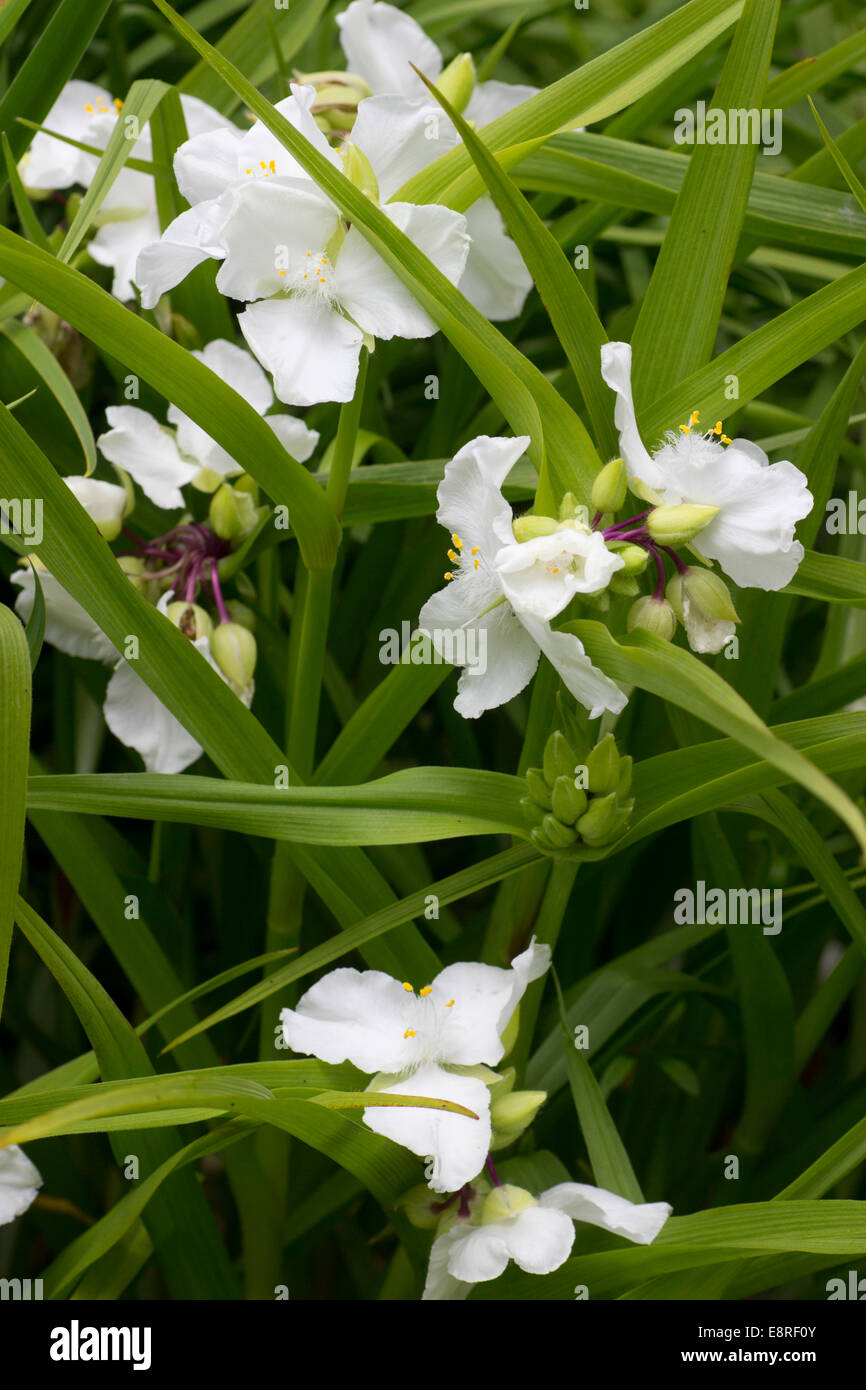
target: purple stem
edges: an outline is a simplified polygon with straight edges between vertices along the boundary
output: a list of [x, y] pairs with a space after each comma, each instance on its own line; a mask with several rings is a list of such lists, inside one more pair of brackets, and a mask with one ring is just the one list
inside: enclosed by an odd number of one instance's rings
[[633, 542], [646, 547], [648, 533], [645, 528], [639, 527], [631, 531], [617, 531], [605, 530], [602, 534], [605, 541], [612, 540], [619, 542]]
[[690, 567], [681, 558], [675, 550], [669, 546], [661, 545], [659, 548], [671, 558], [677, 570], [680, 575], [685, 574]]
[[220, 618], [220, 623], [229, 623], [231, 620], [226, 608], [221, 591], [219, 583], [216, 562], [212, 559], [210, 562], [210, 567], [211, 585], [214, 598]]
[[490, 1154], [488, 1154], [486, 1160], [486, 1165], [494, 1185], [498, 1187], [502, 1185], [493, 1162]]
[[591, 525], [591, 530], [596, 530], [603, 515], [602, 511], [597, 511], [594, 516]]
[[665, 591], [665, 573], [663, 560], [657, 548], [653, 546], [650, 551], [657, 568], [657, 582], [652, 596], [655, 602], [660, 602], [663, 600]]

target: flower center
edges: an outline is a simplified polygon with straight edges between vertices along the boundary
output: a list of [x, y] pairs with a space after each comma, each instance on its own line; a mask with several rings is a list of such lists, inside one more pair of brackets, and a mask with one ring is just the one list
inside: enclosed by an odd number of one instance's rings
[[191, 522], [177, 526], [163, 536], [147, 541], [136, 541], [134, 553], [144, 562], [144, 577], [166, 582], [162, 587], [173, 589], [177, 599], [192, 603], [202, 582], [210, 584], [216, 596], [218, 585], [215, 562], [230, 550], [230, 543], [222, 539], [201, 523]]
[[[447, 552], [448, 559], [453, 563], [457, 563], [462, 567], [471, 563], [473, 571], [478, 571], [481, 562], [479, 546], [471, 547], [468, 556], [465, 552], [464, 542], [457, 533], [452, 533], [453, 548], [449, 548]], [[453, 571], [447, 571], [444, 575], [445, 581], [452, 581], [455, 576]]]
[[297, 294], [312, 297], [330, 304], [335, 300], [336, 294], [333, 282], [334, 274], [333, 258], [325, 251], [317, 251], [307, 250], [298, 268], [293, 272], [282, 269], [278, 272], [286, 280], [286, 288]]
[[[714, 427], [710, 431], [701, 432], [704, 439], [728, 446], [732, 441], [723, 431], [722, 421], [717, 421]], [[693, 433], [699, 421], [699, 413], [696, 409], [691, 415], [688, 424], [678, 426], [680, 431], [687, 436]]]
[[262, 177], [267, 178], [276, 174], [275, 159], [271, 159], [268, 161], [260, 160], [256, 163], [245, 169], [245, 174], [257, 177]]
[[120, 111], [123, 105], [123, 101], [119, 98], [114, 98], [111, 106], [107, 105], [102, 98], [98, 98], [96, 105], [87, 102], [83, 107], [84, 111], [89, 114], [115, 114]]
[[449, 1016], [447, 1011], [453, 1008], [456, 1002], [453, 998], [443, 1003], [433, 999], [433, 988], [428, 985], [419, 990], [416, 998], [411, 982], [403, 981], [403, 988], [412, 996], [412, 1002], [409, 1006], [411, 1023], [404, 1031], [403, 1038], [416, 1040], [417, 1055], [413, 1060], [413, 1067], [430, 1060], [435, 1060], [440, 1051], [440, 1038]]

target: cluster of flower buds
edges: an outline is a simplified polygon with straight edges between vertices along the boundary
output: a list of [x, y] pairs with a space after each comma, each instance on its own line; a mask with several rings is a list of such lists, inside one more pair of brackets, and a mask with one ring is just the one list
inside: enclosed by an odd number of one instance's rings
[[351, 130], [355, 122], [360, 101], [372, 95], [370, 86], [359, 76], [350, 72], [328, 70], [296, 75], [296, 80], [302, 85], [315, 87], [316, 98], [311, 110], [316, 123], [326, 136], [335, 143], [339, 143]]
[[521, 803], [532, 826], [531, 837], [537, 847], [548, 854], [562, 852], [581, 844], [595, 848], [611, 843], [625, 831], [635, 803], [631, 797], [632, 759], [619, 753], [613, 734], [608, 734], [588, 753], [575, 745], [574, 734], [569, 738], [556, 729], [549, 737], [544, 751], [543, 768], [530, 768], [526, 774], [528, 793]]
[[237, 545], [247, 538], [256, 527], [267, 510], [259, 506], [259, 490], [253, 479], [245, 473], [232, 482], [221, 482], [211, 496], [208, 517], [210, 529], [221, 539]]

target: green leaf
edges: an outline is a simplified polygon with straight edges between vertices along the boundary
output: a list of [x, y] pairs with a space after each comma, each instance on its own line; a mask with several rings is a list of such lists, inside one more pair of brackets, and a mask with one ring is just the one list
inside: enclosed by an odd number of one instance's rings
[[46, 618], [46, 607], [41, 583], [36, 565], [30, 561], [34, 582], [34, 598], [33, 609], [25, 627], [25, 635], [27, 642], [30, 659], [31, 671], [35, 670], [42, 648], [44, 638]]
[[[268, 24], [269, 19], [278, 44], [278, 52], [283, 63], [290, 62], [314, 32], [327, 7], [328, 0], [306, 0], [303, 5], [292, 4], [283, 8], [276, 8], [271, 0], [253, 0], [233, 26], [223, 35], [215, 47], [220, 53], [248, 74], [254, 83], [261, 85], [277, 71], [277, 61]], [[231, 114], [240, 103], [240, 97], [228, 91], [207, 62], [201, 61], [188, 72], [178, 85], [179, 91], [193, 95], [226, 114]], [[193, 11], [187, 11], [186, 18], [196, 28], [202, 28]]]
[[[635, 366], [634, 387], [638, 406], [649, 400], [669, 381], [678, 381], [707, 362], [712, 354], [734, 253], [739, 240], [757, 156], [757, 143], [729, 143], [721, 147], [700, 143], [692, 154], [639, 315], [632, 339]], [[746, 0], [711, 107], [725, 111], [760, 109], [772, 53], [780, 0]]]
[[862, 853], [866, 856], [866, 823], [861, 812], [842, 789], [792, 747], [779, 740], [745, 701], [720, 677], [692, 655], [646, 632], [637, 632], [618, 641], [598, 622], [578, 621], [567, 625], [582, 641], [593, 662], [614, 679], [643, 688], [671, 702], [727, 734], [787, 774], [830, 807], [849, 828]]
[[825, 145], [861, 208], [866, 214], [866, 190], [843, 153], [828, 131], [817, 110], [810, 95], [809, 104]]
[[858, 561], [807, 550], [793, 581], [781, 592], [813, 598], [830, 603], [839, 603], [858, 608], [866, 607], [866, 565]]
[[49, 348], [34, 330], [13, 319], [0, 320], [0, 333], [11, 347], [25, 360], [58, 403], [70, 422], [81, 445], [85, 463], [85, 476], [92, 474], [97, 464], [96, 446], [88, 417], [68, 377]]
[[31, 665], [27, 639], [20, 621], [10, 609], [0, 605], [0, 778], [0, 1014], [3, 1004], [14, 917], [22, 865], [27, 762], [31, 708]]

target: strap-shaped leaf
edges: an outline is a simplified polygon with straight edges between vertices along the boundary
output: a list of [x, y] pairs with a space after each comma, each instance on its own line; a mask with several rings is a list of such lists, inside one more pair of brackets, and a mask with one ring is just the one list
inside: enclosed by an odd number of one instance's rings
[[0, 1014], [2, 1009], [15, 910], [22, 864], [28, 752], [31, 706], [31, 667], [30, 654], [23, 627], [14, 613], [0, 604]]

